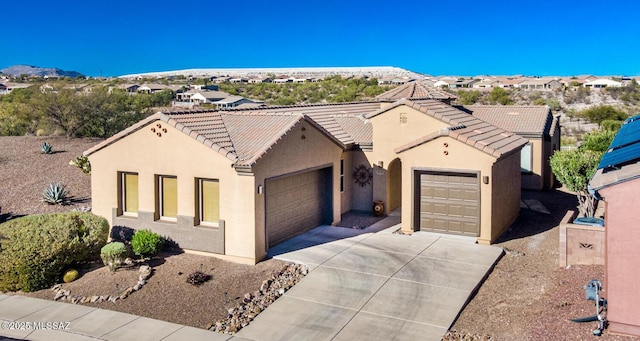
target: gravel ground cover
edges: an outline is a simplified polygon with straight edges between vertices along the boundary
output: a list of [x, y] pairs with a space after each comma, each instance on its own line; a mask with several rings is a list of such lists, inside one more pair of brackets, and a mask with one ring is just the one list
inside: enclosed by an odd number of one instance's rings
[[[562, 189], [546, 192], [523, 192], [523, 200], [539, 200], [551, 213], [545, 213], [524, 207], [518, 220], [496, 245], [504, 248], [506, 252], [452, 327], [452, 332], [446, 340], [574, 340], [598, 339], [609, 340], [635, 340], [631, 338], [610, 334], [605, 330], [603, 337], [597, 338], [591, 334], [596, 322], [577, 324], [568, 320], [591, 315], [595, 312], [593, 302], [585, 301], [583, 287], [591, 278], [604, 279], [604, 266], [574, 266], [566, 268], [558, 268], [558, 224], [568, 209], [575, 209], [576, 200], [574, 195]], [[154, 271], [147, 285], [122, 301], [97, 303], [95, 306], [202, 328], [206, 328], [228, 314], [228, 310], [241, 301], [245, 294], [256, 292], [264, 281], [282, 269], [286, 264], [276, 260], [268, 260], [253, 266], [230, 263], [215, 258], [183, 253], [164, 253], [161, 257], [151, 261]], [[0, 137], [0, 222], [15, 216], [52, 212], [62, 212], [91, 206], [90, 177], [67, 163], [102, 140], [96, 139], [68, 139], [60, 137]], [[111, 274], [105, 267], [89, 267], [82, 270], [81, 279], [63, 286], [76, 295], [111, 295], [123, 287], [135, 284], [139, 268], [123, 269]], [[74, 198], [68, 206], [48, 205], [39, 200], [45, 185], [57, 181], [65, 184]], [[343, 226], [360, 228], [378, 221], [366, 215], [352, 214], [343, 217]], [[199, 288], [186, 283], [186, 275], [201, 268], [212, 278]], [[26, 295], [53, 300], [53, 291], [47, 289]], [[40, 155], [40, 145], [46, 141], [53, 145], [55, 154]]]

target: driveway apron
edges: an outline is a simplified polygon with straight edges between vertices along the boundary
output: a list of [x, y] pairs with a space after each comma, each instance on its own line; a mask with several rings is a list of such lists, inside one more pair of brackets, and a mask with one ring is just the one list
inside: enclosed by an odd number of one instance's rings
[[418, 232], [411, 235], [393, 234], [399, 227], [396, 217], [390, 217], [364, 230], [327, 226], [322, 226], [277, 246], [268, 253], [277, 259], [305, 264], [311, 269], [307, 276], [264, 311], [249, 325], [241, 330], [236, 336], [257, 340], [342, 340], [365, 339], [388, 340], [440, 340], [455, 320], [473, 293], [480, 285], [503, 253], [502, 248], [475, 244], [474, 239]]

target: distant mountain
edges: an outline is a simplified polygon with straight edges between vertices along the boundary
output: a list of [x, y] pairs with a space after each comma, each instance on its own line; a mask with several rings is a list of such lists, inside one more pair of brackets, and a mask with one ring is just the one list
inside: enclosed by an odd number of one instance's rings
[[31, 76], [55, 76], [62, 77], [62, 76], [74, 78], [78, 77], [83, 75], [75, 71], [66, 71], [61, 69], [55, 68], [44, 68], [35, 66], [25, 65], [16, 65], [6, 68], [0, 70], [1, 73], [17, 76], [24, 74]]

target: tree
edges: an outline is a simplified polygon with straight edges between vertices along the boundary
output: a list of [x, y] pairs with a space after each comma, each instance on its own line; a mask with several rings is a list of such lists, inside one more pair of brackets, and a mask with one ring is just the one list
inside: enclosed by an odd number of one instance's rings
[[578, 209], [581, 216], [593, 217], [595, 213], [595, 208], [596, 200], [587, 190], [588, 182], [595, 172], [602, 155], [602, 153], [585, 149], [572, 149], [574, 150], [559, 151], [555, 152], [550, 160], [552, 170], [558, 181], [576, 194], [578, 201]]
[[490, 104], [494, 104], [498, 103], [504, 105], [509, 105], [513, 104], [513, 100], [509, 97], [509, 92], [500, 87], [494, 87], [490, 93], [489, 94], [488, 99]]
[[605, 130], [600, 130], [598, 131], [593, 131], [584, 135], [582, 143], [580, 147], [581, 150], [585, 150], [603, 153], [608, 149], [612, 141], [615, 136], [617, 131]]
[[593, 123], [596, 123], [600, 125], [602, 121], [607, 120], [624, 120], [629, 116], [624, 112], [619, 110], [609, 105], [599, 105], [579, 112], [578, 114], [582, 117]]
[[457, 94], [459, 103], [463, 105], [470, 105], [474, 104], [478, 101], [480, 96], [480, 92], [475, 90], [471, 90], [467, 91], [463, 90], [459, 90]]

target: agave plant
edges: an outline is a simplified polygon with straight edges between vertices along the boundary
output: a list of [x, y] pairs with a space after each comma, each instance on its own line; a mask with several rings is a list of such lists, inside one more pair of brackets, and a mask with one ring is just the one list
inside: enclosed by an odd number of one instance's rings
[[52, 152], [52, 147], [48, 142], [44, 142], [41, 146], [41, 148], [40, 149], [42, 154], [51, 154]]
[[65, 186], [58, 183], [52, 183], [46, 188], [43, 193], [42, 200], [52, 205], [57, 204], [61, 205], [65, 203], [68, 199], [69, 192], [66, 190]]

